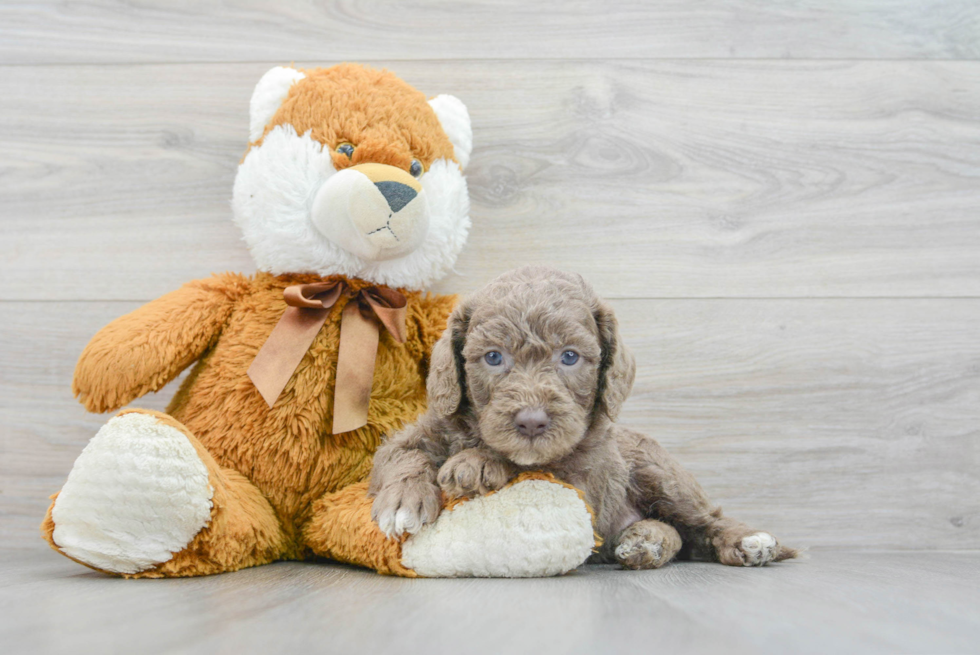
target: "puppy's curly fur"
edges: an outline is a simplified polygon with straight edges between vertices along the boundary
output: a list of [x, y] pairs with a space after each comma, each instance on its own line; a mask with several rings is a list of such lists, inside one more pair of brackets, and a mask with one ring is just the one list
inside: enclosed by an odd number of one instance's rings
[[583, 490], [596, 515], [596, 528], [605, 541], [594, 561], [614, 561], [633, 569], [660, 567], [677, 555], [747, 567], [795, 557], [797, 551], [779, 545], [775, 538], [725, 516], [711, 504], [698, 483], [654, 439], [613, 423], [632, 389], [636, 361], [621, 342], [615, 315], [581, 277], [545, 267], [527, 267], [506, 273], [461, 303], [453, 312], [447, 330], [435, 346], [427, 382], [429, 410], [419, 421], [394, 435], [376, 453], [370, 488], [373, 518], [389, 536], [415, 532], [438, 516], [442, 490], [450, 497], [464, 497], [499, 489], [518, 473], [529, 470], [547, 471]]

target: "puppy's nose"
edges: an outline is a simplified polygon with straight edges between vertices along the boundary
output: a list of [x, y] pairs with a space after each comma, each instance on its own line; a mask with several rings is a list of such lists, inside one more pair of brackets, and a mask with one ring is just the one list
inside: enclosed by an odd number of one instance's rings
[[543, 434], [548, 428], [550, 424], [550, 418], [546, 412], [542, 409], [523, 409], [516, 414], [514, 420], [515, 426], [520, 433], [526, 437], [532, 438]]
[[417, 196], [416, 190], [405, 184], [394, 181], [380, 181], [374, 183], [384, 197], [392, 211], [396, 213]]

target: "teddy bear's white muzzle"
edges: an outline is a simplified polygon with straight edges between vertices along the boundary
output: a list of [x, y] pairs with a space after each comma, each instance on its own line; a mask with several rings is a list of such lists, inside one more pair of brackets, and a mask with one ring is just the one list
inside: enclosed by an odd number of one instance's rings
[[418, 181], [406, 172], [396, 167], [380, 164], [363, 164], [336, 172], [321, 187], [314, 198], [311, 215], [312, 222], [322, 234], [346, 250], [366, 260], [377, 261], [392, 259], [413, 251], [423, 243], [429, 227], [429, 213], [424, 191]]

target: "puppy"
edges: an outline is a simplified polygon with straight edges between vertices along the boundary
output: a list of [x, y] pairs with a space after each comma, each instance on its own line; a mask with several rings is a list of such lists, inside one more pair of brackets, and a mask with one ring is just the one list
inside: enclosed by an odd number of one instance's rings
[[419, 421], [391, 437], [376, 453], [371, 479], [372, 517], [389, 537], [414, 532], [435, 520], [441, 508], [442, 491], [449, 497], [466, 497], [497, 490], [522, 471], [546, 471], [584, 491], [603, 544], [590, 562], [617, 562], [629, 569], [658, 568], [676, 556], [705, 559], [736, 566], [751, 566], [796, 557], [796, 550], [781, 547], [774, 537], [725, 516], [711, 504], [699, 485], [654, 439], [613, 423], [634, 384], [635, 360], [620, 340], [616, 318], [582, 277], [545, 267], [526, 267], [506, 273], [456, 307], [446, 331], [434, 347], [427, 383], [429, 410]]

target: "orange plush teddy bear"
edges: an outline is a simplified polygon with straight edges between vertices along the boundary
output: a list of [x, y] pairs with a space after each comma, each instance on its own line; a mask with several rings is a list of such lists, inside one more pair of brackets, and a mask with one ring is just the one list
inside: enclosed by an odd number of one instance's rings
[[407, 576], [529, 576], [562, 573], [586, 560], [594, 544], [589, 511], [574, 490], [544, 479], [519, 480], [499, 493], [444, 510], [436, 522], [401, 540], [387, 540], [371, 520], [366, 481], [378, 443], [425, 410], [425, 379], [431, 350], [444, 328], [456, 297], [426, 295], [422, 290], [451, 270], [469, 229], [467, 188], [462, 173], [468, 162], [472, 141], [468, 111], [457, 98], [442, 95], [430, 100], [392, 74], [347, 64], [325, 69], [274, 68], [261, 79], [251, 99], [249, 149], [238, 169], [233, 198], [234, 216], [260, 272], [252, 277], [228, 273], [190, 283], [109, 324], [84, 348], [72, 388], [88, 410], [107, 413], [167, 384], [189, 365], [195, 365], [164, 413], [127, 408], [108, 421], [82, 452], [42, 524], [42, 534], [55, 550], [94, 569], [130, 577], [194, 576], [229, 571], [279, 560], [322, 556]]

